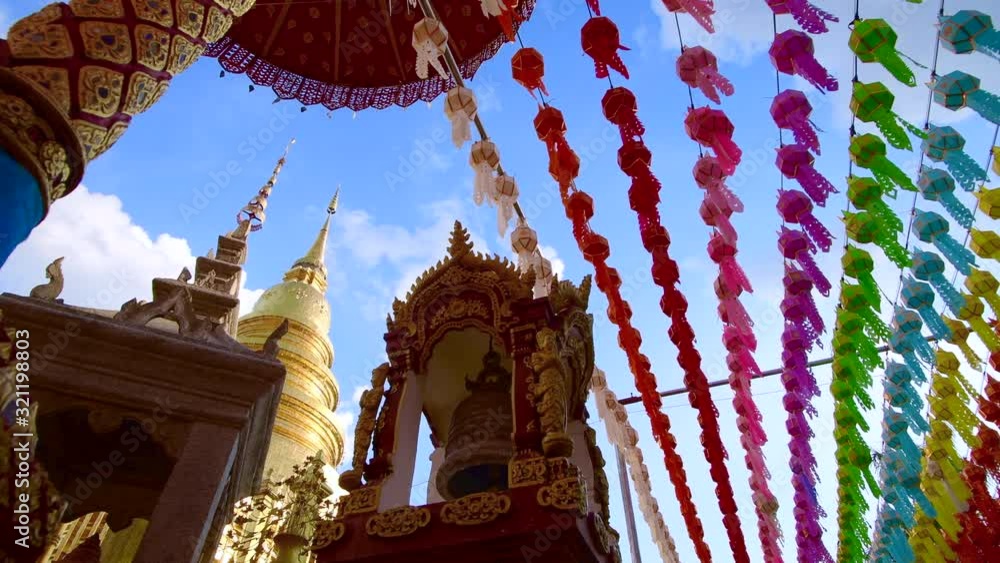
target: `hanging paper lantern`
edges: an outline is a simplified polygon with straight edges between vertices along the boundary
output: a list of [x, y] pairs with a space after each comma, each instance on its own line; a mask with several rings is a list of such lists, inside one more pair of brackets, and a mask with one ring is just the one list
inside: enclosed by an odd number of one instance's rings
[[1000, 60], [1000, 33], [994, 28], [990, 16], [976, 10], [962, 10], [950, 16], [940, 16], [940, 41], [949, 50], [958, 54], [966, 54], [976, 50]]
[[[891, 405], [901, 409], [901, 413], [907, 421], [909, 426], [919, 433], [929, 431], [929, 426], [922, 413], [923, 403], [917, 390], [913, 385], [913, 377], [911, 372], [905, 365], [895, 362], [889, 362], [885, 370], [885, 377], [886, 389], [892, 396]], [[924, 383], [922, 380], [917, 383]]]
[[804, 193], [797, 190], [779, 190], [777, 208], [783, 220], [787, 222], [800, 224], [813, 243], [823, 251], [828, 252], [832, 245], [833, 239], [831, 234], [821, 222], [812, 214], [813, 204], [809, 197]]
[[693, 175], [698, 186], [706, 192], [706, 198], [711, 199], [713, 204], [721, 208], [726, 206], [736, 212], [742, 212], [744, 208], [742, 202], [724, 183], [726, 175], [718, 159], [713, 155], [709, 154], [701, 157], [697, 160], [693, 170]]
[[916, 79], [913, 72], [900, 57], [900, 53], [896, 50], [897, 34], [884, 19], [868, 19], [855, 22], [849, 41], [849, 46], [861, 61], [868, 63], [878, 62], [898, 80], [903, 83], [912, 87], [916, 85]]
[[916, 280], [908, 275], [902, 285], [901, 291], [902, 303], [919, 314], [924, 323], [935, 337], [943, 340], [950, 337], [950, 330], [944, 322], [940, 315], [934, 308], [934, 292], [928, 284]]
[[836, 188], [820, 173], [813, 166], [815, 159], [805, 146], [797, 144], [783, 146], [777, 149], [776, 166], [786, 178], [797, 180], [804, 190], [817, 205], [824, 207], [829, 194], [837, 193]]
[[737, 252], [736, 246], [728, 242], [722, 237], [713, 233], [708, 245], [708, 252], [710, 257], [720, 268], [719, 279], [735, 292], [740, 291], [752, 292], [753, 290], [745, 273], [735, 259]]
[[982, 89], [980, 79], [970, 74], [960, 71], [954, 71], [939, 78], [932, 84], [934, 101], [939, 104], [953, 111], [966, 107], [970, 107], [984, 118], [995, 124], [1000, 124], [1000, 97]]
[[890, 194], [895, 192], [895, 186], [910, 191], [917, 191], [916, 187], [906, 174], [897, 166], [886, 157], [886, 147], [884, 142], [874, 134], [863, 134], [852, 138], [849, 147], [850, 156], [852, 161], [859, 166], [869, 169], [878, 181]]
[[837, 91], [839, 82], [816, 60], [814, 53], [815, 49], [811, 37], [802, 32], [794, 30], [787, 30], [775, 36], [769, 52], [772, 63], [779, 72], [791, 75], [799, 75], [822, 91]]
[[704, 198], [699, 208], [699, 213], [706, 225], [714, 227], [726, 242], [730, 244], [735, 244], [738, 239], [738, 235], [730, 220], [733, 210], [724, 201], [724, 207], [720, 208], [710, 196], [706, 193]]
[[619, 55], [618, 50], [629, 50], [628, 48], [620, 44], [620, 37], [618, 28], [608, 17], [591, 17], [583, 27], [581, 32], [582, 38], [582, 45], [584, 52], [594, 60], [597, 78], [607, 78], [609, 74], [609, 67], [622, 74], [625, 78], [629, 77], [628, 71]]
[[872, 213], [882, 225], [882, 229], [899, 233], [903, 232], [903, 222], [896, 214], [882, 199], [886, 188], [872, 178], [850, 176], [848, 180], [848, 199], [857, 208]]
[[978, 256], [987, 259], [1000, 260], [1000, 235], [993, 231], [986, 231], [975, 229], [970, 229], [970, 249]]
[[778, 241], [779, 249], [786, 259], [797, 261], [806, 275], [812, 280], [817, 290], [824, 295], [829, 295], [831, 284], [816, 264], [811, 255], [809, 239], [801, 231], [793, 230], [782, 227]]
[[536, 89], [540, 90], [543, 95], [549, 95], [546, 89], [542, 79], [544, 75], [544, 59], [540, 52], [533, 48], [526, 47], [518, 50], [512, 58], [511, 64], [513, 79], [524, 87], [534, 96]]
[[697, 23], [710, 33], [714, 33], [714, 26], [711, 18], [715, 11], [712, 0], [663, 0], [663, 4], [670, 13], [687, 13], [691, 15]]
[[415, 24], [412, 36], [412, 45], [416, 53], [415, 72], [420, 79], [428, 79], [428, 65], [432, 66], [441, 78], [446, 80], [450, 77], [438, 58], [443, 56], [447, 48], [448, 34], [445, 28], [437, 19], [426, 17]]
[[879, 288], [873, 276], [874, 262], [870, 254], [866, 251], [851, 245], [847, 245], [841, 260], [842, 267], [845, 275], [857, 280], [859, 285], [863, 290], [868, 300], [878, 308], [878, 303], [880, 303]]
[[934, 244], [956, 269], [965, 274], [969, 274], [972, 266], [976, 265], [974, 254], [949, 234], [949, 224], [943, 217], [936, 213], [916, 210], [913, 221], [913, 227], [919, 239], [924, 242]]
[[897, 306], [893, 316], [893, 327], [896, 331], [892, 334], [892, 339], [898, 338], [908, 343], [918, 357], [924, 361], [932, 364], [934, 360], [934, 351], [921, 333], [923, 324], [919, 315], [914, 311]]
[[917, 250], [913, 252], [912, 272], [917, 279], [930, 282], [944, 301], [951, 312], [955, 315], [964, 305], [964, 300], [958, 291], [945, 276], [945, 264], [942, 258], [934, 252]]
[[992, 219], [1000, 219], [1000, 188], [989, 189], [984, 186], [975, 192], [978, 204], [978, 208]]
[[677, 60], [676, 69], [678, 75], [682, 82], [693, 88], [700, 89], [705, 96], [716, 103], [720, 103], [719, 91], [728, 96], [733, 95], [734, 91], [732, 83], [718, 72], [718, 62], [716, 56], [710, 51], [704, 47], [696, 46], [697, 47], [683, 48]]
[[863, 334], [864, 322], [855, 314], [840, 308], [837, 313], [837, 320], [833, 340], [834, 353], [838, 355], [855, 355], [868, 373], [883, 366], [881, 353], [872, 340]]
[[565, 136], [567, 128], [565, 120], [561, 111], [551, 106], [539, 107], [539, 111], [533, 122], [538, 138], [544, 142], [550, 152], [556, 150], [556, 145], [565, 140]]
[[[969, 327], [960, 321], [948, 317], [944, 317], [944, 321], [948, 326], [951, 333], [951, 338], [946, 341], [959, 348], [971, 368], [976, 370], [980, 369], [981, 364], [981, 360], [968, 343], [968, 338], [971, 334]], [[961, 302], [964, 304], [964, 297]]]
[[978, 297], [968, 293], [962, 293], [965, 300], [965, 305], [956, 316], [967, 324], [989, 350], [992, 353], [1000, 349], [1000, 338], [996, 333], [986, 322], [983, 318], [985, 311], [985, 307]]
[[865, 211], [855, 213], [845, 212], [843, 217], [849, 239], [861, 244], [873, 243], [880, 247], [888, 258], [901, 268], [909, 267], [911, 263], [910, 258], [906, 250], [897, 240], [896, 233], [885, 228], [882, 222], [873, 214]]
[[953, 128], [949, 126], [938, 127], [931, 125], [928, 131], [928, 137], [922, 143], [923, 153], [931, 160], [937, 162], [944, 162], [956, 181], [967, 191], [974, 191], [977, 182], [986, 182], [987, 174], [963, 149], [965, 145], [965, 139]]
[[958, 200], [954, 193], [955, 189], [955, 181], [946, 171], [923, 166], [917, 185], [924, 198], [930, 201], [939, 201], [949, 214], [953, 218], [962, 226], [966, 228], [971, 228], [974, 222], [974, 213]]
[[473, 143], [470, 155], [470, 163], [474, 170], [474, 201], [475, 205], [481, 205], [484, 200], [492, 202], [497, 201], [495, 172], [500, 164], [499, 155], [495, 144], [487, 139]]
[[511, 243], [512, 249], [518, 258], [518, 269], [524, 272], [533, 267], [536, 262], [535, 258], [538, 245], [537, 233], [529, 226], [525, 220], [518, 218], [517, 225], [511, 232]]
[[787, 322], [791, 322], [799, 327], [807, 339], [811, 341], [818, 341], [819, 336], [825, 332], [825, 324], [812, 296], [813, 282], [805, 273], [789, 265], [786, 265], [783, 283], [785, 294], [780, 306], [783, 316]]
[[911, 150], [912, 146], [907, 131], [919, 138], [926, 138], [926, 133], [904, 120], [892, 110], [895, 97], [881, 82], [866, 84], [855, 81], [850, 105], [852, 113], [860, 120], [867, 123], [874, 122], [891, 145], [900, 149]]
[[804, 31], [813, 34], [827, 33], [828, 29], [826, 22], [840, 22], [837, 17], [820, 9], [807, 0], [767, 0], [768, 5], [776, 15], [791, 14]]
[[501, 175], [496, 178], [497, 208], [497, 223], [500, 236], [505, 236], [510, 220], [514, 214], [514, 206], [519, 196], [519, 190], [516, 182], [513, 177], [505, 175]]
[[796, 90], [784, 90], [775, 97], [770, 108], [770, 112], [776, 125], [782, 129], [788, 129], [792, 131], [796, 143], [804, 146], [820, 155], [820, 147], [815, 125], [811, 122], [810, 117], [813, 108], [803, 92]]
[[1000, 318], [1000, 297], [997, 292], [1000, 287], [1000, 283], [990, 272], [974, 268], [965, 281], [965, 286], [971, 294], [985, 301], [991, 308], [995, 317]]
[[706, 107], [690, 109], [685, 119], [685, 129], [690, 138], [702, 145], [713, 149], [724, 174], [731, 175], [741, 160], [742, 151], [732, 140], [734, 126], [723, 111]]
[[890, 333], [889, 329], [878, 315], [879, 300], [871, 301], [864, 288], [857, 285], [842, 282], [841, 287], [840, 303], [843, 308], [857, 315], [864, 323], [865, 334], [875, 342], [883, 342], [889, 339]]
[[471, 123], [477, 116], [477, 105], [474, 93], [468, 88], [458, 86], [448, 92], [445, 102], [445, 112], [452, 124], [452, 140], [456, 147], [460, 147], [466, 142], [471, 140]]
[[619, 127], [623, 142], [641, 137], [646, 132], [637, 115], [637, 104], [635, 96], [627, 87], [613, 87], [606, 92], [602, 99], [602, 110], [607, 120], [613, 124]]

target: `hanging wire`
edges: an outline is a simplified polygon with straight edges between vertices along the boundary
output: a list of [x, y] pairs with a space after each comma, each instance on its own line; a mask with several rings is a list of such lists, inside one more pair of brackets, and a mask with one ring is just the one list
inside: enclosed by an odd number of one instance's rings
[[[678, 39], [678, 43], [680, 47], [681, 54], [685, 53], [686, 47], [683, 38], [679, 21], [679, 17], [677, 12], [674, 12], [675, 27], [676, 29]], [[689, 110], [694, 110], [695, 107], [693, 95], [693, 91], [690, 85], [687, 85], [687, 88], [689, 100]], [[696, 141], [694, 141], [698, 149], [699, 157], [700, 158], [704, 156], [703, 150], [701, 144]]]

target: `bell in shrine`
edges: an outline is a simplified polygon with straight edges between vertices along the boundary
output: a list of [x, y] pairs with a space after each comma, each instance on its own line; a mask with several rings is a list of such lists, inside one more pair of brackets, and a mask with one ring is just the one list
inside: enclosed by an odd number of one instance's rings
[[445, 460], [437, 474], [436, 485], [439, 492], [443, 497], [450, 500], [476, 493], [501, 491], [508, 489], [508, 464], [513, 454], [512, 443], [513, 424], [511, 390], [511, 372], [503, 367], [501, 355], [494, 350], [491, 341], [490, 349], [483, 358], [483, 368], [474, 379], [466, 378], [466, 388], [471, 394], [458, 404], [453, 413], [445, 451]]

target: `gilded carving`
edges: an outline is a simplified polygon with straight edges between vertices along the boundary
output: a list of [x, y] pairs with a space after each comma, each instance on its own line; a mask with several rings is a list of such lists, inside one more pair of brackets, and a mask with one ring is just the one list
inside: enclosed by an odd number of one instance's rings
[[152, 70], [162, 71], [166, 66], [170, 51], [170, 35], [164, 31], [148, 25], [138, 24], [135, 29], [135, 37], [137, 57], [138, 62]]
[[430, 326], [432, 329], [437, 328], [443, 323], [449, 320], [458, 319], [465, 319], [471, 317], [478, 317], [484, 319], [488, 319], [490, 315], [488, 311], [482, 302], [463, 299], [455, 299], [448, 302], [448, 305], [438, 310], [430, 320]]
[[164, 27], [169, 28], [173, 26], [173, 19], [170, 2], [166, 0], [131, 0], [137, 17], [139, 19], [156, 23]]
[[165, 94], [169, 87], [170, 81], [164, 79], [158, 86], [150, 102], [149, 103], [149, 107], [153, 106]]
[[199, 4], [193, 0], [176, 0], [176, 12], [177, 27], [182, 31], [192, 37], [197, 39], [201, 35], [205, 9], [203, 5]]
[[60, 24], [42, 24], [33, 21], [29, 18], [25, 18], [14, 24], [8, 32], [7, 43], [12, 57], [30, 59], [61, 59], [73, 57], [74, 51], [69, 32], [66, 27]]
[[488, 492], [469, 495], [447, 503], [442, 508], [440, 514], [441, 522], [465, 526], [484, 524], [496, 520], [500, 515], [508, 513], [511, 507], [511, 500], [509, 496], [502, 494]]
[[369, 485], [352, 491], [341, 499], [340, 504], [342, 516], [367, 513], [377, 510], [381, 494], [381, 487], [378, 485]]
[[13, 68], [14, 73], [31, 82], [62, 112], [68, 114], [70, 110], [71, 98], [71, 90], [69, 72], [65, 69], [42, 66], [25, 65]]
[[583, 482], [577, 477], [569, 477], [555, 481], [549, 485], [540, 488], [536, 495], [537, 501], [541, 506], [576, 512], [581, 515], [586, 514], [586, 500]]
[[98, 156], [102, 154], [117, 142], [124, 133], [128, 126], [128, 124], [124, 122], [119, 122], [114, 124], [113, 124], [109, 130], [107, 138], [104, 146], [99, 148], [98, 152], [93, 156]]
[[532, 367], [538, 378], [538, 382], [535, 388], [536, 407], [541, 419], [541, 425], [544, 436], [542, 442], [544, 453], [549, 457], [563, 457], [572, 455], [573, 443], [566, 431], [567, 419], [567, 389], [568, 369], [560, 353], [557, 335], [552, 329], [544, 328], [537, 332], [538, 351], [534, 352], [531, 357]]
[[107, 146], [108, 131], [104, 128], [82, 120], [73, 120], [72, 125], [74, 130], [82, 143], [87, 160], [90, 161], [105, 150]]
[[316, 526], [310, 549], [317, 550], [325, 548], [343, 538], [346, 530], [345, 526], [342, 522], [335, 520], [321, 520]]
[[122, 111], [127, 114], [134, 116], [144, 111], [149, 108], [157, 89], [158, 81], [154, 78], [141, 72], [137, 72], [132, 75]]
[[376, 426], [376, 415], [384, 394], [384, 384], [390, 370], [390, 364], [384, 363], [372, 371], [371, 388], [364, 392], [359, 402], [360, 412], [355, 430], [354, 453], [352, 461], [352, 469], [343, 473], [340, 477], [339, 482], [344, 489], [350, 491], [360, 487], [365, 462]]
[[74, 14], [81, 17], [102, 18], [120, 18], [124, 17], [124, 9], [122, 4], [122, 0], [71, 0], [70, 7]]
[[244, 15], [248, 10], [254, 6], [256, 0], [221, 0], [222, 4], [228, 6], [234, 15], [238, 17]]
[[[54, 141], [45, 141], [40, 148], [39, 154], [44, 171], [53, 182], [61, 182], [69, 177], [70, 173], [70, 169], [66, 152], [62, 146]], [[50, 194], [50, 202], [59, 197], [54, 194]]]
[[121, 102], [124, 78], [122, 73], [99, 66], [83, 66], [80, 71], [78, 96], [79, 96], [80, 111], [107, 118], [114, 116], [117, 112]]
[[130, 63], [132, 59], [132, 49], [128, 25], [99, 21], [85, 21], [80, 23], [79, 27], [81, 38], [86, 56], [92, 59], [124, 65]]
[[425, 508], [417, 508], [410, 506], [404, 506], [391, 509], [385, 512], [375, 514], [366, 522], [366, 532], [371, 536], [386, 538], [400, 537], [412, 534], [429, 523], [431, 518], [430, 511]]
[[547, 466], [545, 458], [539, 456], [521, 459], [515, 459], [509, 464], [508, 475], [509, 487], [516, 488], [537, 485], [545, 483], [547, 471]]
[[202, 35], [202, 39], [209, 43], [213, 43], [219, 40], [231, 26], [233, 20], [231, 16], [212, 5], [209, 9], [205, 26]]
[[184, 71], [199, 57], [205, 48], [195, 44], [181, 36], [178, 35], [173, 37], [171, 53], [169, 59], [167, 71], [174, 75]]

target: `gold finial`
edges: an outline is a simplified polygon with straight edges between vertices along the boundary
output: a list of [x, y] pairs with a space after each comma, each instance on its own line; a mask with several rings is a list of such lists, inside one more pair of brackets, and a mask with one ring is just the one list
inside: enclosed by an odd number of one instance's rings
[[243, 207], [237, 215], [237, 223], [240, 224], [246, 221], [250, 222], [249, 231], [257, 231], [261, 229], [266, 219], [265, 211], [267, 206], [267, 199], [271, 192], [285, 163], [291, 147], [295, 144], [296, 139], [292, 138], [286, 146], [282, 156], [277, 162], [272, 174], [267, 182], [250, 201], [247, 205]]
[[337, 212], [341, 188], [339, 184], [334, 195], [327, 209], [328, 214], [333, 215]]

